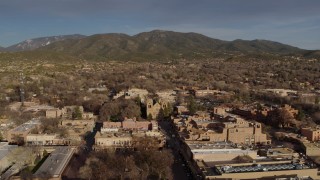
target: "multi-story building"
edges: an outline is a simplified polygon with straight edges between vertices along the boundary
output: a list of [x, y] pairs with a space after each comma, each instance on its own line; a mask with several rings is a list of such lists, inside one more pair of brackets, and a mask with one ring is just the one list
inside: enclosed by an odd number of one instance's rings
[[229, 141], [238, 144], [270, 144], [272, 140], [268, 140], [266, 134], [262, 133], [262, 128], [260, 123], [254, 122], [249, 122], [244, 120], [240, 118], [236, 118], [236, 122], [211, 123], [211, 126], [207, 126], [206, 130], [202, 129], [196, 129], [197, 125], [196, 122], [191, 119], [186, 121], [186, 127], [190, 133], [185, 136], [185, 140], [211, 141], [215, 142], [224, 141]]

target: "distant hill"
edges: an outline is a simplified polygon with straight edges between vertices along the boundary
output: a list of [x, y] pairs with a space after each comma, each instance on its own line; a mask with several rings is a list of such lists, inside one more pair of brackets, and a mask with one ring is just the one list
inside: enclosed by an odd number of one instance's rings
[[0, 46], [0, 52], [5, 51], [5, 48]]
[[285, 54], [293, 54], [306, 52], [304, 50], [276, 42], [264, 40], [254, 40], [250, 41], [244, 40], [226, 41], [215, 39], [196, 33], [183, 33], [170, 31], [154, 30], [155, 31], [145, 32], [132, 36], [124, 34], [118, 34], [114, 33], [108, 34], [98, 34], [79, 39], [69, 39], [53, 43], [46, 46], [40, 49], [65, 53], [87, 59], [141, 59], [185, 57], [197, 58], [198, 57], [210, 57], [213, 53], [222, 52], [260, 53]]
[[254, 40], [250, 41], [242, 40], [235, 40], [227, 43], [218, 49], [228, 51], [237, 51], [251, 53], [257, 53], [261, 52], [279, 54], [284, 54], [299, 53], [304, 52], [304, 50], [288, 45], [287, 45], [277, 42], [265, 40]]
[[6, 51], [25, 51], [32, 50], [49, 45], [49, 44], [69, 39], [80, 39], [86, 37], [83, 35], [76, 34], [74, 35], [65, 35], [57, 36], [43, 37], [26, 40], [17, 44], [5, 48]]
[[[277, 42], [265, 40], [241, 40], [227, 41], [216, 39], [195, 33], [186, 33], [158, 30], [140, 33], [132, 36], [120, 33], [98, 34], [90, 36], [76, 35], [72, 35], [45, 37], [28, 40], [22, 42], [4, 49], [4, 50], [13, 52], [18, 51], [28, 51], [33, 50], [27, 55], [34, 53], [41, 57], [45, 56], [44, 52], [55, 55], [62, 54], [58, 57], [71, 57], [89, 60], [149, 60], [158, 59], [156, 60], [177, 58], [194, 59], [233, 56], [240, 53], [245, 54], [262, 55], [266, 56], [273, 55], [299, 55], [307, 57], [320, 57], [320, 51], [310, 51]], [[12, 53], [10, 56], [15, 57]]]
[[305, 57], [314, 58], [320, 58], [320, 50], [313, 50], [311, 51], [306, 51], [304, 54]]

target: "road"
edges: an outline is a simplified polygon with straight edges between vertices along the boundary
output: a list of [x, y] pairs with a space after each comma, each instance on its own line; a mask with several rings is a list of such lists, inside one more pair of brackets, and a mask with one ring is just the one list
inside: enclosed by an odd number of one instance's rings
[[96, 125], [93, 130], [92, 132], [88, 133], [86, 137], [85, 138], [86, 144], [82, 145], [79, 150], [77, 154], [72, 158], [68, 166], [64, 172], [62, 176], [62, 179], [65, 180], [72, 180], [79, 179], [78, 174], [79, 176], [79, 169], [84, 165], [87, 158], [94, 144], [94, 139], [95, 135], [102, 125], [101, 123], [96, 123]]
[[166, 135], [167, 139], [167, 144], [173, 151], [174, 158], [174, 162], [173, 169], [174, 179], [187, 179], [191, 180], [196, 179], [203, 179], [192, 172], [191, 168], [194, 168], [192, 162], [191, 162], [183, 157], [181, 149], [183, 149], [177, 132], [175, 128], [173, 123], [168, 121], [160, 121], [159, 124], [162, 132]]

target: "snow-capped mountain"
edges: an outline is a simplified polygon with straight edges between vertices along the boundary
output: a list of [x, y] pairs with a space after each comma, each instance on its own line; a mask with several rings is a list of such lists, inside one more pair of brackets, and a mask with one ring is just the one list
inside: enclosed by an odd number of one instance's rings
[[22, 51], [33, 50], [41, 47], [46, 46], [50, 44], [58, 41], [62, 41], [68, 39], [80, 39], [85, 37], [87, 36], [76, 34], [72, 35], [64, 35], [47, 37], [43, 37], [31, 39], [26, 40], [17, 44], [5, 48], [6, 51]]

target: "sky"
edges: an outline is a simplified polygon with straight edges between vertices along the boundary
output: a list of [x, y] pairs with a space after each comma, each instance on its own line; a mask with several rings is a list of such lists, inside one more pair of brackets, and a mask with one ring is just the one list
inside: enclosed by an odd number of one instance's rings
[[88, 35], [106, 33], [125, 33], [131, 35], [156, 29], [177, 31], [180, 32], [194, 32], [203, 34], [210, 37], [225, 40], [245, 39], [246, 40], [263, 39], [275, 41], [291, 45], [305, 49], [320, 49], [320, 0], [0, 0], [0, 46], [6, 47], [27, 39], [39, 37], [58, 35], [77, 34]]

